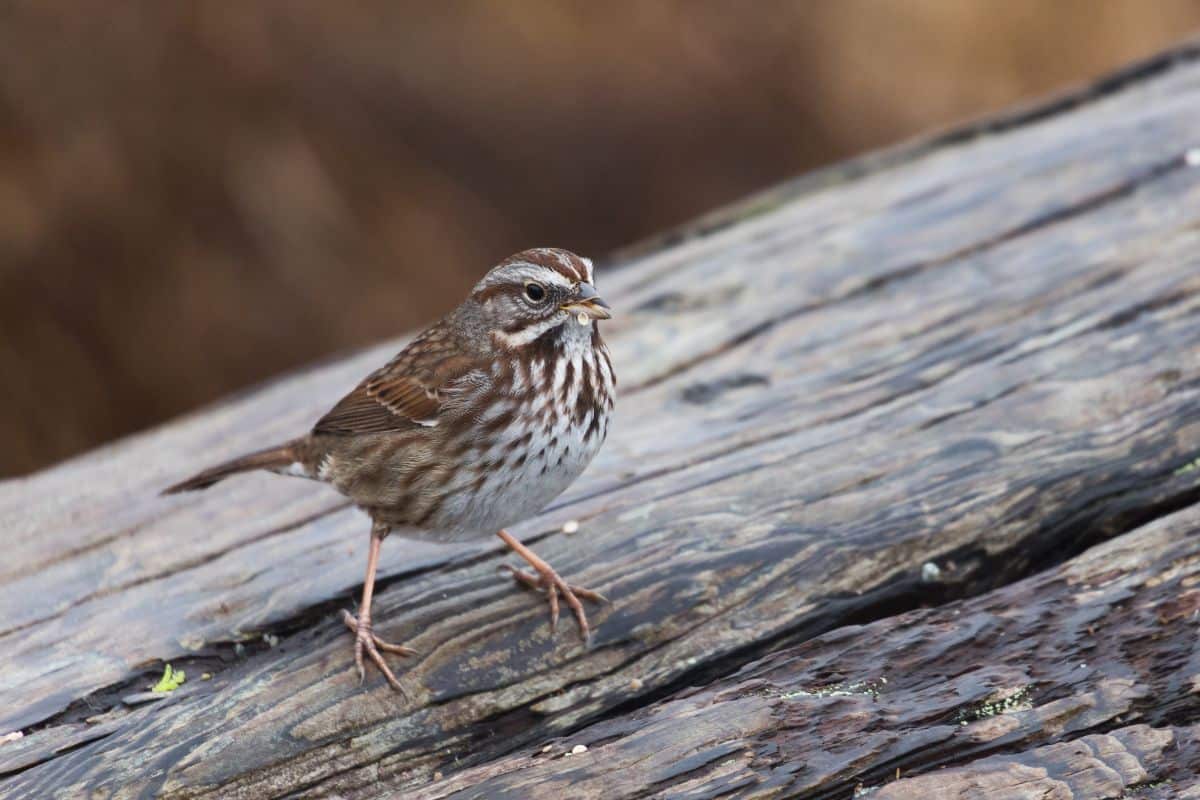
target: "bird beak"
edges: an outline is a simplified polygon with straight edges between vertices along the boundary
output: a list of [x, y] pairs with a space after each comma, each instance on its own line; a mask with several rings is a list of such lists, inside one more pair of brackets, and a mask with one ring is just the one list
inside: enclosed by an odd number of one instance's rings
[[578, 285], [578, 293], [576, 298], [562, 305], [561, 309], [576, 314], [585, 314], [593, 320], [610, 319], [612, 315], [610, 307], [600, 296], [594, 287], [590, 283], [582, 282]]

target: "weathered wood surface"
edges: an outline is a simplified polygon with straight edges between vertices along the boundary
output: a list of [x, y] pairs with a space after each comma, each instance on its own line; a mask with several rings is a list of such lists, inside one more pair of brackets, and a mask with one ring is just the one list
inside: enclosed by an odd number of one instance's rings
[[1194, 506], [1092, 549], [1061, 567], [971, 599], [838, 630], [767, 656], [725, 679], [584, 728], [543, 747], [530, 747], [404, 795], [415, 800], [483, 798], [593, 798], [742, 797], [851, 797], [857, 790], [891, 800], [998, 798], [1121, 798], [1132, 790], [1200, 782], [1200, 653], [1195, 646], [1200, 608], [1200, 506]]
[[[1200, 453], [1200, 175], [1185, 155], [1200, 143], [1200, 66], [1188, 56], [1019, 124], [914, 148], [880, 166], [806, 182], [743, 208], [726, 222], [598, 276], [620, 316], [607, 328], [623, 389], [610, 442], [584, 478], [548, 512], [515, 530], [570, 579], [599, 589], [616, 601], [594, 613], [595, 644], [585, 651], [569, 627], [550, 637], [543, 603], [498, 576], [499, 543], [439, 546], [389, 539], [376, 615], [381, 634], [420, 649], [403, 676], [410, 698], [399, 698], [374, 676], [363, 689], [352, 675], [349, 643], [333, 611], [350, 602], [361, 575], [368, 523], [334, 494], [307, 482], [255, 475], [181, 500], [157, 498], [155, 491], [196, 466], [300, 431], [395, 344], [306, 374], [28, 479], [0, 484], [0, 520], [8, 556], [0, 564], [0, 733], [21, 728], [26, 738], [0, 748], [0, 792], [7, 796], [275, 797], [430, 792], [473, 769], [497, 768], [603, 716], [640, 720], [630, 712], [691, 683], [708, 683], [763, 655], [838, 628], [1005, 585], [1200, 498], [1200, 471], [1183, 469]], [[1096, 729], [1147, 760], [1162, 733], [1190, 743], [1189, 716], [1153, 719], [1150, 729], [1115, 724], [1046, 734], [1038, 759], [1058, 759], [1054, 746]], [[189, 684], [165, 702], [128, 708], [120, 698], [145, 687], [164, 659], [188, 670]], [[982, 752], [963, 749], [943, 764], [966, 769]], [[1191, 644], [1178, 640], [1173, 662], [1190, 669]], [[942, 567], [938, 583], [921, 583], [927, 561]], [[582, 520], [580, 534], [557, 532], [567, 518]]]

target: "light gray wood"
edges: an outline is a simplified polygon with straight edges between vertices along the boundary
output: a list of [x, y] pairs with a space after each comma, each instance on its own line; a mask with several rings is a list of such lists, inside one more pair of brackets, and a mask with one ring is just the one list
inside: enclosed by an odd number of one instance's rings
[[971, 599], [840, 629], [755, 661], [729, 677], [589, 726], [542, 746], [527, 747], [405, 794], [411, 800], [545, 799], [620, 800], [687, 798], [868, 797], [906, 800], [1001, 798], [1118, 798], [1152, 796], [1150, 789], [1195, 784], [1200, 766], [1200, 725], [1185, 722], [1200, 715], [1200, 651], [1196, 647], [1197, 613], [1200, 608], [1200, 506], [1194, 506], [1098, 546], [1062, 566]]
[[[0, 733], [19, 728], [31, 737], [0, 782], [4, 796], [69, 796], [272, 797], [304, 792], [355, 797], [428, 786], [435, 776], [486, 765], [695, 682], [707, 683], [771, 651], [842, 626], [992, 589], [1060, 562], [1089, 546], [1200, 498], [1200, 472], [1182, 469], [1200, 454], [1200, 175], [1185, 155], [1200, 144], [1200, 65], [1184, 54], [1130, 80], [994, 129], [981, 128], [759, 198], [716, 223], [597, 275], [618, 316], [607, 328], [621, 385], [613, 433], [594, 466], [552, 509], [514, 530], [571, 581], [603, 591], [614, 603], [593, 612], [594, 646], [585, 651], [568, 620], [551, 637], [544, 602], [502, 578], [500, 542], [451, 547], [388, 539], [375, 615], [379, 634], [421, 650], [401, 675], [410, 699], [392, 694], [374, 672], [361, 688], [352, 672], [350, 642], [334, 611], [352, 603], [366, 558], [367, 520], [322, 486], [266, 475], [234, 479], [202, 494], [164, 499], [155, 492], [196, 468], [300, 432], [398, 343], [276, 382], [265, 389], [23, 480], [0, 483], [0, 529], [7, 533], [0, 571]], [[119, 699], [152, 683], [164, 660], [188, 670], [189, 683], [167, 702], [127, 708]], [[83, 720], [99, 715], [106, 735], [59, 753]], [[929, 561], [940, 567], [937, 583], [920, 580]], [[580, 520], [579, 534], [558, 532], [566, 519]]]

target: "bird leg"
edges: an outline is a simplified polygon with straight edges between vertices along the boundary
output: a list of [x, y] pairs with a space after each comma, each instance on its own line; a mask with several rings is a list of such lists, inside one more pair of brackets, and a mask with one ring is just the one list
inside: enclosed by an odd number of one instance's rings
[[552, 567], [506, 531], [502, 530], [497, 534], [512, 550], [529, 564], [537, 574], [531, 574], [508, 565], [502, 565], [521, 583], [533, 589], [545, 591], [550, 608], [552, 631], [556, 629], [559, 616], [559, 594], [561, 593], [568, 607], [573, 611], [585, 642], [590, 639], [590, 629], [583, 606], [579, 597], [594, 602], [607, 602], [606, 598], [598, 592], [569, 584], [560, 577]]
[[357, 618], [348, 611], [342, 610], [342, 620], [355, 634], [354, 654], [356, 667], [361, 684], [365, 678], [364, 652], [381, 671], [393, 689], [403, 693], [403, 688], [381, 655], [380, 650], [405, 657], [416, 655], [416, 650], [384, 641], [373, 633], [371, 625], [371, 608], [375, 578], [381, 542], [388, 534], [388, 527], [375, 524], [372, 529], [367, 569], [363, 589], [362, 600]]

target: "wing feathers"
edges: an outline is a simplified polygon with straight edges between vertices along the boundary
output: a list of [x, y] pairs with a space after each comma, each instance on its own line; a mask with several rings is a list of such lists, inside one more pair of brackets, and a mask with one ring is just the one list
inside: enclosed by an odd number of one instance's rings
[[349, 435], [410, 430], [419, 426], [429, 427], [437, 425], [439, 411], [448, 393], [452, 393], [455, 381], [478, 367], [476, 360], [455, 351], [453, 344], [443, 332], [435, 328], [418, 338], [386, 366], [372, 374], [328, 412], [314, 427], [314, 433]]

